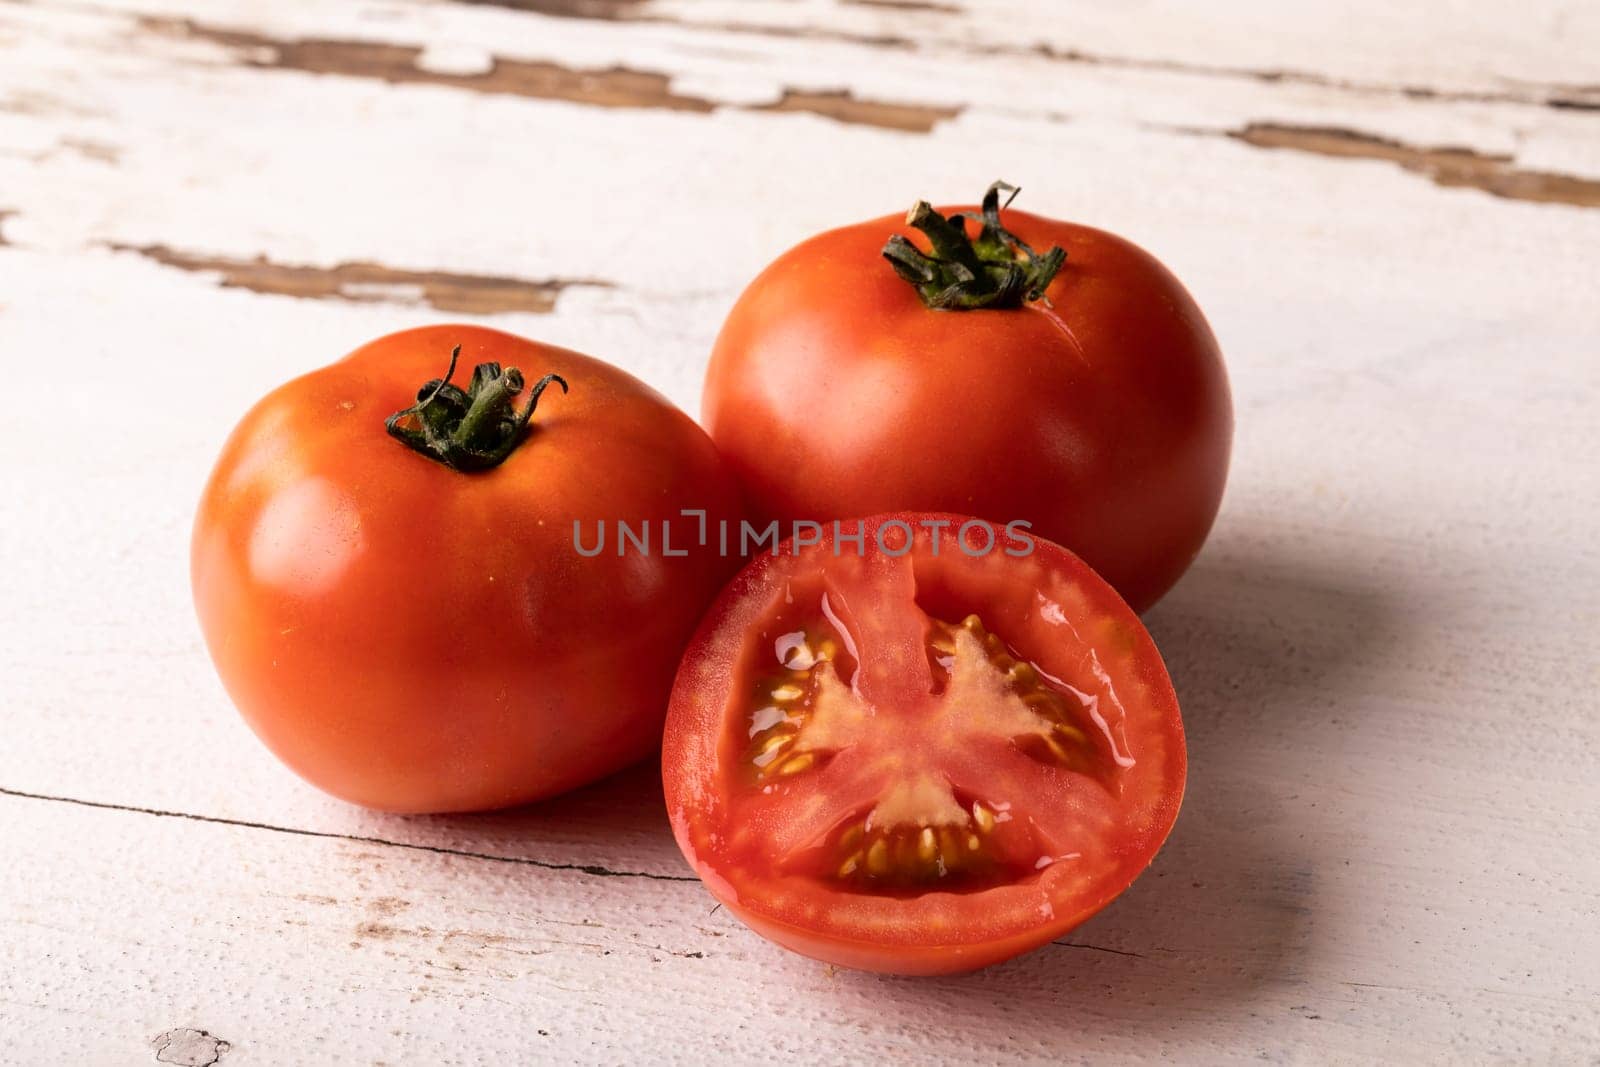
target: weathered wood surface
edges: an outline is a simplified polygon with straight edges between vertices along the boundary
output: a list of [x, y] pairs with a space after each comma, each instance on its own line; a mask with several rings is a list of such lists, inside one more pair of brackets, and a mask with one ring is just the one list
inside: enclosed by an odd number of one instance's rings
[[[443, 1063], [510, 1060], [1249, 1060], [1593, 1062], [1600, 1053], [1600, 668], [1600, 474], [1600, 8], [1587, 3], [1276, 4], [511, 0], [498, 3], [0, 2], [0, 347], [9, 374], [8, 461], [1, 467], [0, 1062]], [[1231, 363], [1240, 431], [1230, 492], [1212, 542], [1190, 576], [1149, 617], [1183, 697], [1192, 745], [1191, 791], [1174, 836], [1146, 879], [1065, 943], [973, 977], [918, 982], [835, 972], [768, 946], [714, 907], [673, 848], [650, 767], [536, 809], [476, 818], [404, 819], [367, 814], [321, 797], [280, 769], [240, 724], [210, 672], [187, 601], [186, 531], [203, 475], [233, 420], [264, 390], [379, 333], [418, 322], [474, 318], [615, 359], [693, 411], [709, 339], [738, 288], [773, 254], [816, 229], [900, 208], [913, 195], [963, 199], [998, 175], [1024, 184], [1026, 205], [1123, 231], [1164, 257], [1206, 307]]]

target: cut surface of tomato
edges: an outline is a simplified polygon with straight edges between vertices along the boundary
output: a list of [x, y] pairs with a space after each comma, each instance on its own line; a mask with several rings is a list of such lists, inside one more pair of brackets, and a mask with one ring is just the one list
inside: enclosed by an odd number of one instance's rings
[[858, 542], [856, 519], [825, 530], [820, 544], [759, 557], [727, 588], [692, 642], [675, 685], [662, 758], [668, 805], [677, 842], [715, 896], [759, 932], [797, 951], [841, 965], [901, 973], [936, 973], [974, 969], [1043, 944], [1079, 924], [1115, 897], [1148, 865], [1175, 820], [1185, 780], [1185, 744], [1176, 699], [1156, 648], [1132, 611], [1079, 559], [1049, 542], [1029, 538], [1026, 556], [999, 530], [958, 516], [907, 514], [864, 520]]

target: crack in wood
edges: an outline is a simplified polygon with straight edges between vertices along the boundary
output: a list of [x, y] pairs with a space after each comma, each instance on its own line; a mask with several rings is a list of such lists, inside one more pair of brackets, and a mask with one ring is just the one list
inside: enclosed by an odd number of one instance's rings
[[649, 0], [455, 0], [466, 6], [492, 6], [556, 17], [616, 21], [636, 17], [638, 9]]
[[857, 97], [849, 89], [822, 92], [785, 89], [776, 101], [763, 104], [732, 104], [673, 91], [669, 75], [618, 66], [600, 69], [574, 69], [554, 63], [492, 57], [488, 70], [471, 73], [436, 71], [421, 67], [422, 47], [349, 40], [276, 38], [207, 26], [188, 19], [141, 18], [144, 29], [209, 41], [238, 51], [247, 66], [328, 75], [378, 79], [393, 84], [437, 85], [488, 93], [612, 108], [655, 109], [704, 114], [726, 109], [759, 112], [806, 112], [841, 122], [926, 134], [939, 123], [960, 115], [962, 107], [879, 101]]
[[840, 0], [847, 6], [853, 6], [877, 8], [904, 11], [949, 14], [961, 14], [964, 10], [956, 5], [934, 2], [930, 0]]
[[1452, 90], [1423, 85], [1358, 81], [1289, 68], [1260, 68], [1213, 65], [1178, 60], [1148, 59], [1092, 53], [1041, 45], [1029, 50], [1004, 46], [980, 47], [973, 50], [993, 55], [1016, 54], [1029, 51], [1054, 61], [1118, 69], [1257, 82], [1262, 84], [1312, 87], [1359, 95], [1397, 96], [1412, 100], [1445, 103], [1496, 104], [1559, 108], [1600, 107], [1600, 103], [1591, 104], [1574, 94], [1574, 87], [1557, 85], [1528, 87], [1520, 91]]
[[668, 15], [647, 13], [647, 4], [620, 2], [602, 4], [604, 14], [581, 14], [582, 3], [563, 3], [558, 0], [448, 0], [457, 4], [500, 8], [562, 18], [584, 19], [589, 18], [678, 27], [693, 31], [706, 31], [756, 37], [813, 40], [914, 51], [919, 45], [915, 39], [895, 34], [865, 33], [810, 26], [767, 25], [726, 21], [706, 21], [688, 20]]
[[1554, 83], [1543, 86], [1547, 106], [1555, 109], [1585, 111], [1600, 111], [1600, 83], [1583, 84], [1569, 83]]
[[1148, 958], [1143, 954], [1125, 950], [1120, 950], [1086, 943], [1063, 941], [1053, 941], [1049, 943], [1054, 946], [1082, 950], [1089, 950], [1109, 954], [1142, 959]]
[[5, 226], [7, 221], [12, 218], [17, 217], [18, 213], [13, 209], [6, 209], [0, 208], [0, 248], [7, 247], [11, 244], [6, 237], [5, 232]]
[[159, 809], [65, 796], [42, 794], [0, 786], [0, 795], [19, 799], [66, 804], [96, 810], [178, 819], [236, 828], [266, 831], [316, 839], [346, 841], [468, 859], [520, 865], [551, 871], [580, 873], [598, 877], [635, 878], [664, 882], [695, 883], [700, 880], [692, 875], [675, 875], [636, 871], [615, 870], [598, 865], [562, 863], [399, 841], [371, 836], [323, 831], [179, 811]]
[[[675, 26], [690, 30], [702, 30], [752, 36], [812, 39], [880, 47], [913, 48], [917, 45], [913, 39], [899, 35], [873, 34], [803, 26], [782, 26], [735, 22], [690, 20], [648, 11], [650, 0], [448, 0], [464, 6], [492, 7], [564, 19], [584, 19]], [[935, 8], [939, 5], [916, 2], [897, 3], [892, 0], [876, 0], [878, 6]], [[873, 4], [874, 0], [847, 0], [854, 3]], [[949, 12], [960, 9], [943, 8]]]
[[1466, 147], [1421, 147], [1345, 128], [1305, 126], [1261, 122], [1249, 124], [1242, 129], [1225, 131], [1227, 136], [1258, 148], [1298, 151], [1327, 157], [1384, 161], [1425, 176], [1441, 187], [1472, 187], [1504, 199], [1600, 208], [1600, 181], [1564, 174], [1518, 168], [1510, 155], [1482, 153]]
[[364, 303], [421, 301], [438, 310], [480, 315], [508, 312], [548, 313], [554, 310], [560, 293], [571, 287], [611, 288], [611, 283], [590, 279], [553, 279], [533, 281], [504, 276], [404, 270], [364, 261], [347, 262], [324, 268], [277, 263], [262, 256], [244, 260], [187, 253], [160, 244], [146, 245], [111, 244], [111, 249], [138, 254], [159, 263], [185, 271], [219, 274], [222, 288], [240, 288], [259, 293], [317, 299], [334, 299]]

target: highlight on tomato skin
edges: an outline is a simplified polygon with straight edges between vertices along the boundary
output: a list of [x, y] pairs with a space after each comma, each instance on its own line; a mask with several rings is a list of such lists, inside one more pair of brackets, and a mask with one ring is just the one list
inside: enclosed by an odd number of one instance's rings
[[663, 746], [663, 780], [671, 825], [683, 854], [716, 898], [759, 934], [795, 951], [838, 965], [887, 973], [936, 974], [971, 970], [1004, 960], [1060, 937], [1106, 906], [1148, 866], [1176, 820], [1186, 777], [1186, 750], [1178, 704], [1158, 651], [1131, 608], [1080, 559], [1055, 544], [1031, 536], [1025, 553], [994, 525], [955, 514], [903, 513], [825, 524], [819, 543], [755, 557], [714, 603], [687, 650], [675, 682]]
[[201, 628], [223, 684], [249, 726], [284, 763], [318, 788], [366, 807], [402, 812], [474, 811], [522, 804], [585, 784], [650, 755], [656, 747], [677, 662], [704, 609], [739, 563], [684, 541], [674, 551], [579, 553], [573, 524], [631, 522], [633, 530], [684, 522], [683, 509], [700, 509], [711, 526], [743, 516], [737, 488], [703, 431], [655, 391], [613, 366], [580, 354], [478, 326], [444, 325], [392, 333], [270, 393], [247, 414], [229, 438], [203, 493], [193, 529], [190, 578]]

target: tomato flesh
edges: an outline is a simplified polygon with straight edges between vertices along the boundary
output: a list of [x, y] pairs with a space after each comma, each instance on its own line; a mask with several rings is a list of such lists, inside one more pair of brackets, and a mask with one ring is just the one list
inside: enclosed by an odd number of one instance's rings
[[903, 555], [883, 553], [869, 536], [865, 556], [827, 536], [815, 547], [758, 558], [722, 596], [692, 644], [675, 686], [663, 756], [667, 796], [677, 841], [715, 895], [757, 930], [798, 951], [843, 965], [907, 973], [935, 973], [980, 967], [1046, 942], [1078, 924], [1122, 891], [1150, 861], [1177, 816], [1186, 756], [1176, 700], [1154, 646], [1130, 609], [1075, 556], [1042, 540], [1029, 557], [968, 553], [948, 539], [939, 553], [921, 520], [951, 517], [908, 515], [866, 520], [868, 531], [896, 521], [916, 531]]

